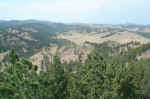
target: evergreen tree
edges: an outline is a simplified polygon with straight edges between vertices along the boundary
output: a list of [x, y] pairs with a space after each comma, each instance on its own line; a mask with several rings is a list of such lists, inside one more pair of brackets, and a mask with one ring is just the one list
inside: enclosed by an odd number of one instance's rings
[[[1, 73], [0, 71], [0, 99], [131, 99], [143, 97], [143, 99], [149, 99], [149, 94], [148, 96], [149, 90], [149, 76], [149, 60], [139, 61], [131, 61], [126, 65], [117, 61], [118, 58], [114, 58], [110, 59], [102, 54], [98, 51], [93, 52], [89, 55], [87, 60], [83, 63], [79, 62], [68, 64], [62, 64], [59, 57], [55, 56], [52, 64], [50, 64], [48, 71], [41, 71], [38, 75], [38, 66], [33, 65], [30, 60], [24, 59], [19, 59], [18, 55], [12, 49], [8, 56], [9, 62]], [[76, 69], [70, 70], [69, 66], [73, 66], [77, 64]]]
[[13, 64], [15, 64], [19, 59], [18, 55], [15, 53], [14, 49], [11, 49], [8, 56], [10, 58], [8, 58], [10, 63]]
[[67, 75], [64, 71], [64, 69], [62, 65], [61, 64], [60, 59], [56, 56], [55, 55], [53, 62], [53, 64], [51, 66], [50, 77], [51, 85], [51, 89], [53, 96], [54, 94], [54, 99], [65, 99], [66, 95], [67, 85]]

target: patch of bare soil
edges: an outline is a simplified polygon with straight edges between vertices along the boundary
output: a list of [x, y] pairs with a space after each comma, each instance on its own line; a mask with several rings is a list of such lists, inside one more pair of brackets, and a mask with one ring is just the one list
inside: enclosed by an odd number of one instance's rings
[[[65, 39], [69, 40], [79, 45], [82, 44], [87, 41], [89, 42], [96, 43], [102, 43], [108, 41], [112, 41], [117, 42], [121, 44], [125, 44], [130, 42], [135, 41], [139, 42], [143, 44], [150, 42], [150, 39], [146, 38], [143, 37], [137, 34], [126, 31], [124, 32], [122, 32], [116, 33], [112, 35], [107, 37], [106, 35], [111, 34], [109, 33], [98, 33], [100, 34], [94, 33], [73, 33], [69, 34], [71, 33], [66, 34], [68, 33], [58, 35], [58, 38]], [[103, 37], [106, 36], [105, 38]]]
[[9, 52], [3, 52], [5, 53], [0, 53], [0, 60], [1, 62], [4, 58], [8, 53]]
[[150, 58], [150, 50], [148, 50], [142, 53], [142, 54], [137, 56], [138, 61], [139, 60], [143, 59]]
[[[73, 47], [64, 46], [60, 48], [59, 48], [55, 45], [52, 46], [48, 48], [43, 48], [43, 50], [36, 54], [31, 57], [32, 63], [35, 65], [39, 66], [39, 71], [43, 70], [42, 68], [44, 67], [41, 67], [47, 65], [51, 63], [53, 59], [54, 58], [52, 57], [56, 55], [60, 57], [62, 63], [65, 62], [69, 63], [69, 62], [73, 61], [74, 62], [79, 60], [79, 56], [80, 58], [83, 62], [86, 60], [88, 54], [94, 49], [91, 45], [87, 44], [84, 44], [79, 46]], [[45, 66], [44, 69], [46, 69]]]

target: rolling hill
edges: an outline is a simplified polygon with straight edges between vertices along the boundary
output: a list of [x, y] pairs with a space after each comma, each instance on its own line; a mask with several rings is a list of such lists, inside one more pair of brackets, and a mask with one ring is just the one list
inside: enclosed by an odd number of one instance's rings
[[[149, 44], [150, 40], [150, 26], [148, 25], [136, 25], [132, 24], [132, 25], [128, 24], [124, 25], [115, 25], [83, 24], [71, 24], [57, 23], [45, 21], [31, 20], [20, 21], [18, 20], [14, 20], [10, 21], [0, 21], [0, 57], [1, 61], [6, 61], [7, 59], [7, 52], [12, 48], [16, 50], [19, 54], [20, 56], [28, 58], [31, 58], [34, 64], [40, 64], [40, 65], [49, 63], [52, 56], [56, 55], [60, 57], [62, 62], [79, 61], [79, 56], [83, 62], [86, 59], [88, 54], [96, 48], [93, 44], [104, 44], [109, 41], [109, 45], [110, 45], [114, 44], [110, 47], [114, 47], [114, 45], [118, 45], [118, 46], [125, 45], [131, 42], [138, 42], [140, 47], [143, 44]], [[135, 48], [133, 44], [131, 48]], [[141, 54], [144, 55], [146, 54]], [[140, 56], [143, 57], [145, 56]]]

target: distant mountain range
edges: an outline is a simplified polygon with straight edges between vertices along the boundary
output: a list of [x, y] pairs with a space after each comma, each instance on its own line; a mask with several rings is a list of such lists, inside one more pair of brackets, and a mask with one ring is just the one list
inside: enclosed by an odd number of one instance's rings
[[[88, 42], [101, 44], [105, 42], [114, 42], [118, 43], [123, 44], [130, 42], [135, 41], [142, 43], [149, 43], [150, 41], [150, 25], [146, 25], [126, 24], [120, 25], [92, 24], [88, 24], [76, 23], [70, 24], [51, 22], [47, 21], [29, 20], [20, 21], [18, 20], [14, 20], [8, 21], [0, 20], [0, 58], [3, 54], [1, 53], [5, 53], [7, 52], [12, 48], [13, 48], [23, 57], [31, 57], [34, 59], [33, 55], [34, 56], [39, 55], [40, 52], [44, 53], [43, 51], [47, 52], [43, 55], [46, 55], [47, 53], [52, 54], [47, 57], [57, 54], [59, 55], [65, 60], [71, 59], [74, 60], [74, 57], [78, 57], [81, 52], [85, 58], [88, 53], [94, 49], [93, 45], [87, 44], [85, 43]], [[74, 54], [70, 57], [69, 55], [70, 53]], [[6, 57], [2, 60], [4, 60], [8, 57]]]

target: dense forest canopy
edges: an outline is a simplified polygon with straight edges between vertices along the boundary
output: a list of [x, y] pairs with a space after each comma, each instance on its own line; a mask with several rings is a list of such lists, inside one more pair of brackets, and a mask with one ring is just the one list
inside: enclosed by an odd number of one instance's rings
[[149, 99], [149, 90], [150, 86], [149, 81], [149, 60], [134, 61], [134, 63], [129, 61], [128, 65], [121, 63], [117, 63], [118, 60], [112, 59], [106, 58], [108, 57], [103, 56], [99, 50], [94, 51], [89, 55], [87, 60], [83, 63], [80, 62], [76, 63], [77, 66], [75, 70], [70, 69], [71, 64], [67, 64], [61, 63], [61, 62], [58, 56], [53, 57], [53, 63], [49, 65], [46, 72], [44, 71], [37, 72], [39, 67], [34, 65], [27, 59], [18, 58], [20, 57], [15, 53], [13, 49], [9, 52], [8, 58], [9, 62], [4, 66], [6, 67], [1, 68], [0, 77], [0, 97], [4, 99], [140, 99], [142, 96], [142, 99]]

